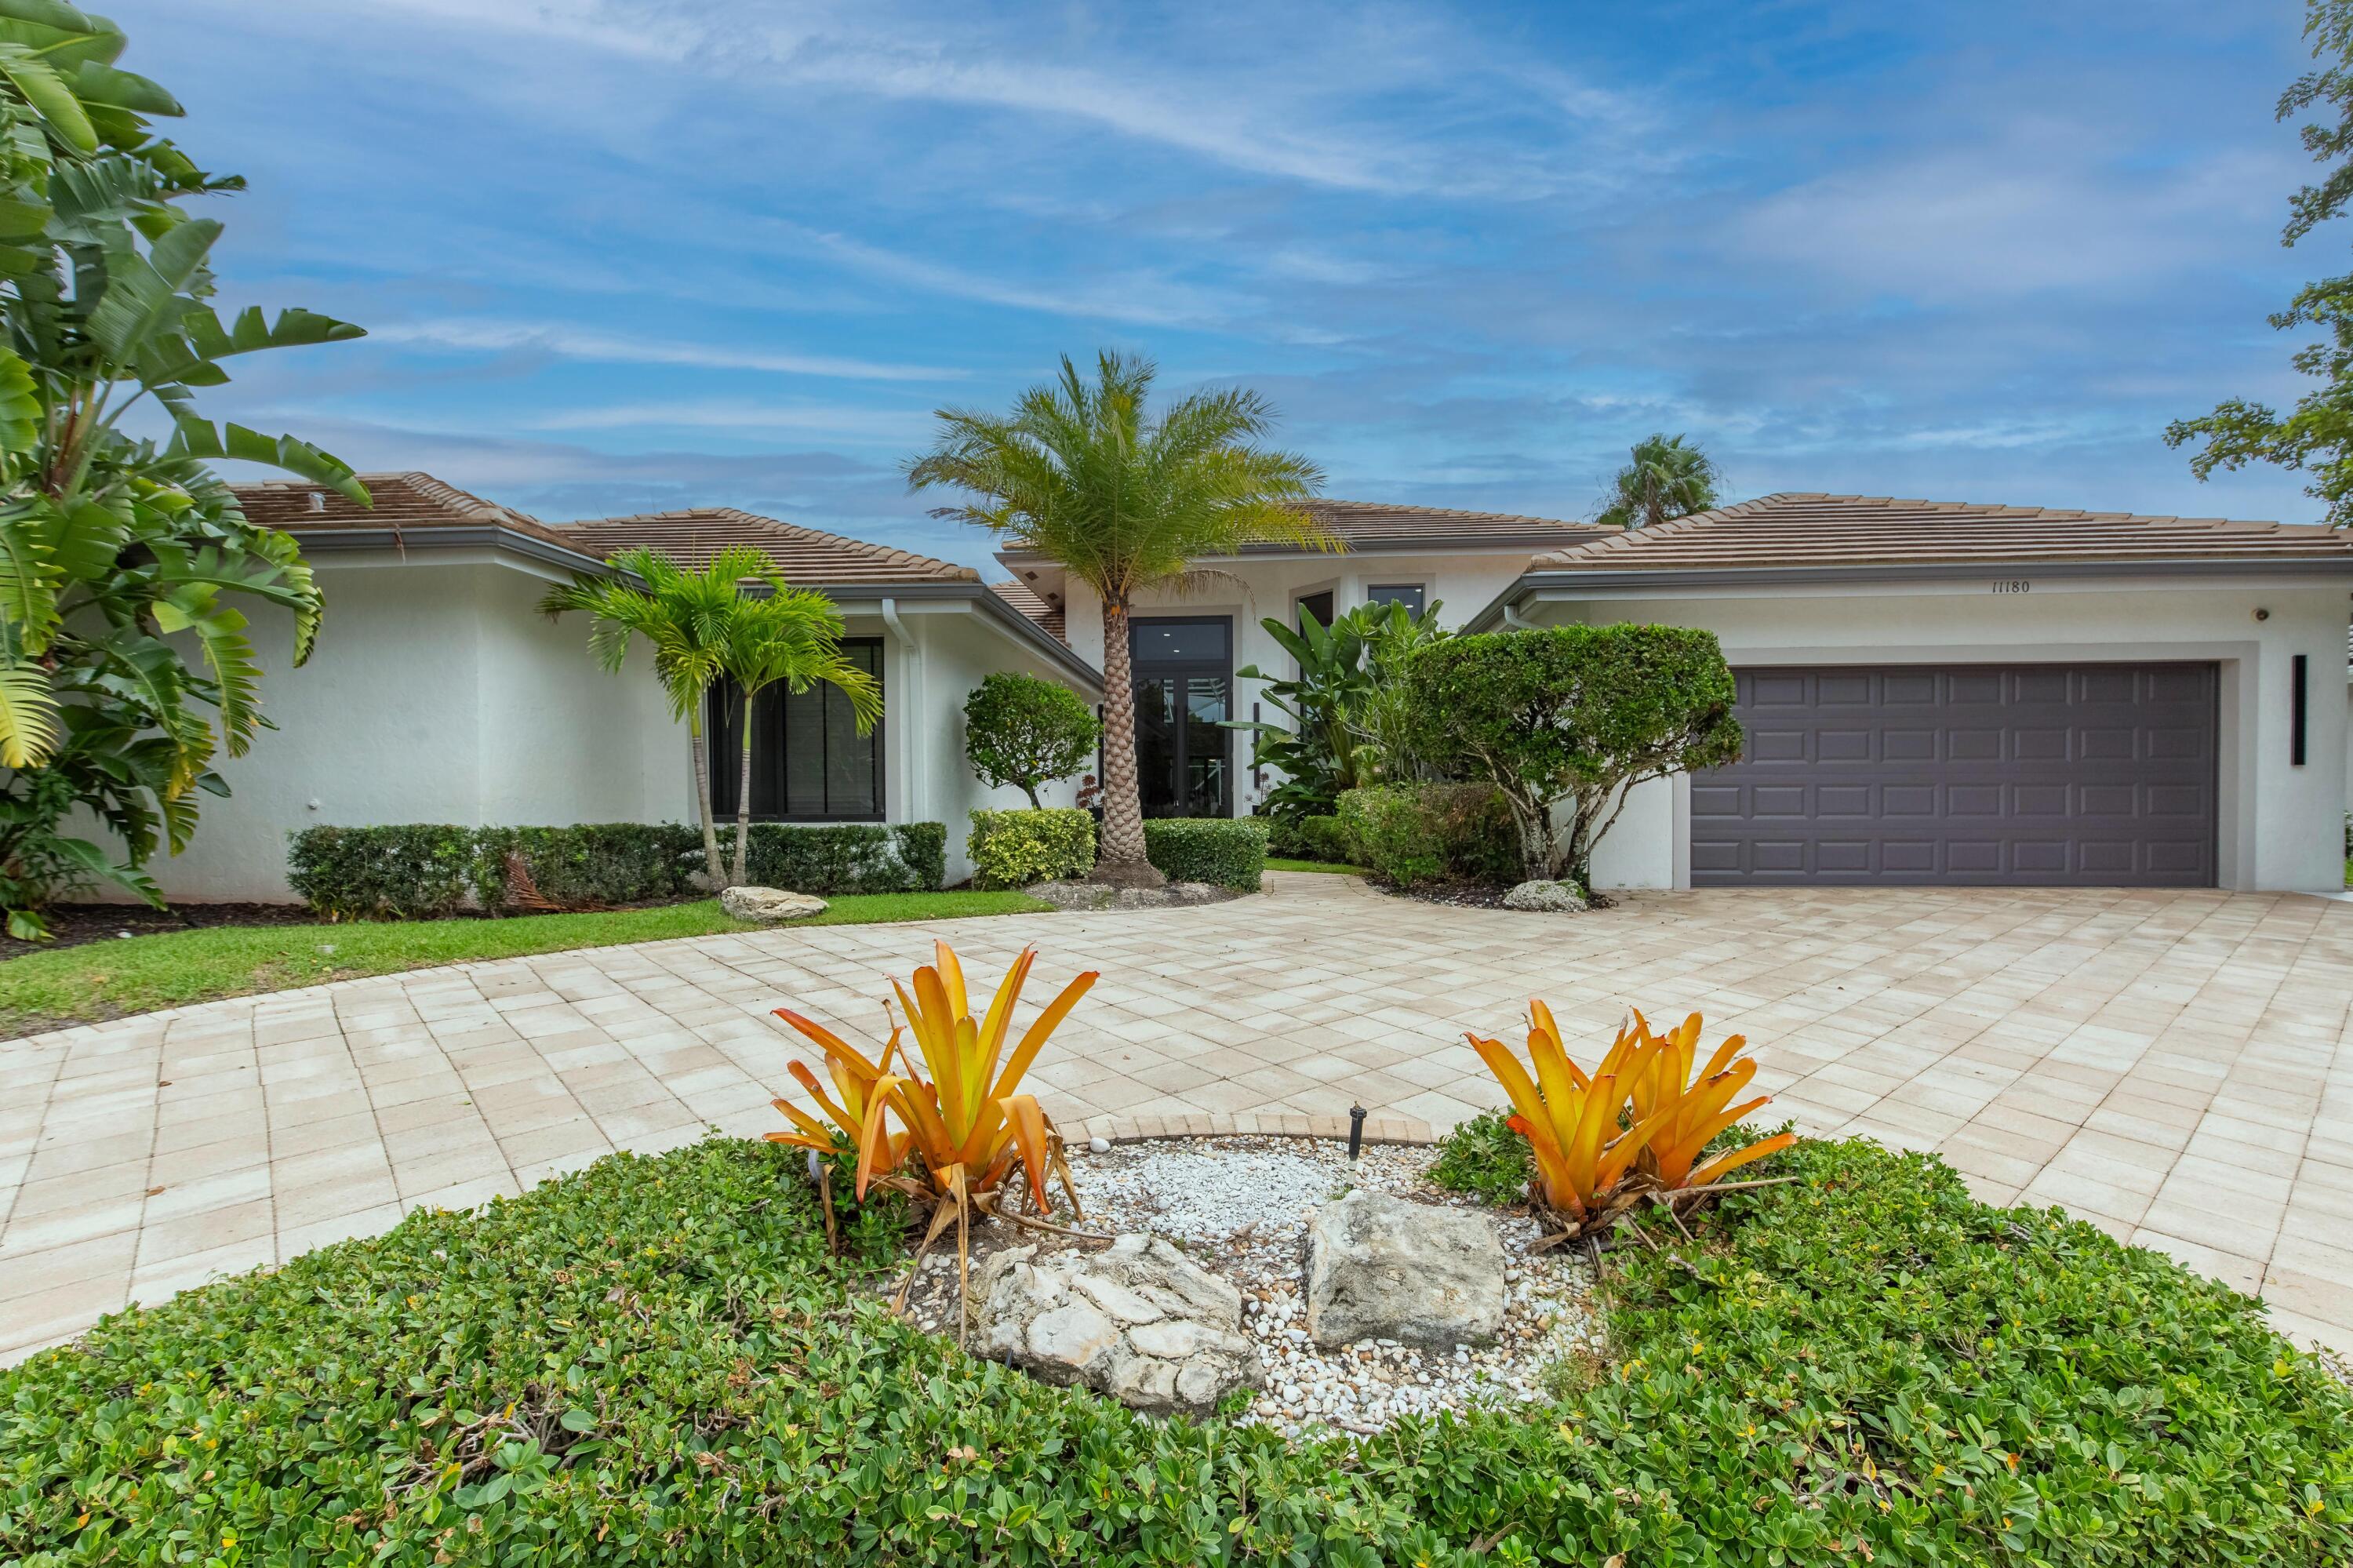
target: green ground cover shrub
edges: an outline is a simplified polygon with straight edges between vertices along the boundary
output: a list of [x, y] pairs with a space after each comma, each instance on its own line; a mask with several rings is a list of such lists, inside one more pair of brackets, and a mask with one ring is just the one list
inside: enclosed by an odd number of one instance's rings
[[1356, 859], [1383, 879], [1403, 889], [1452, 880], [1506, 885], [1520, 880], [1519, 836], [1502, 792], [1482, 784], [1377, 785], [1341, 795], [1337, 830]]
[[982, 889], [1019, 888], [1042, 881], [1082, 878], [1093, 868], [1095, 853], [1095, 825], [1092, 814], [1081, 809], [973, 810], [966, 852], [974, 865], [973, 885]]
[[1287, 819], [1270, 817], [1269, 854], [1282, 858], [1332, 863], [1356, 863], [1354, 839], [1337, 815], [1308, 815]]
[[1148, 863], [1172, 881], [1201, 882], [1245, 892], [1259, 891], [1267, 842], [1267, 825], [1261, 818], [1221, 819], [1150, 819], [1144, 823]]
[[1801, 1182], [1730, 1194], [1693, 1218], [1698, 1239], [1617, 1248], [1603, 1289], [1615, 1362], [1549, 1381], [1556, 1404], [1398, 1425], [1372, 1439], [1289, 1442], [1261, 1427], [1141, 1418], [1086, 1393], [1049, 1388], [895, 1319], [826, 1247], [798, 1150], [718, 1139], [650, 1160], [621, 1156], [474, 1216], [419, 1212], [385, 1237], [346, 1243], [103, 1323], [80, 1344], [0, 1372], [0, 1558], [36, 1567], [107, 1562], [382, 1564], [693, 1562], [1346, 1565], [1641, 1564], [2326, 1564], [2353, 1554], [2353, 1394], [2264, 1327], [2256, 1303], [2054, 1213], [1978, 1205], [1939, 1161], [1862, 1142], [1803, 1145], [1758, 1168]]
[[1490, 1110], [1459, 1124], [1440, 1141], [1438, 1154], [1428, 1172], [1433, 1184], [1498, 1206], [1527, 1202], [1534, 1166], [1528, 1139], [1507, 1125], [1510, 1111]]

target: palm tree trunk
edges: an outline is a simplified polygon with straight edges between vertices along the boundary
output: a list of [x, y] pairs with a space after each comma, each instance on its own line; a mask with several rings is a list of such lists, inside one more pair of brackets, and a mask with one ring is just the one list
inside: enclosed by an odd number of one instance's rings
[[706, 872], [714, 893], [723, 887], [723, 872], [714, 828], [710, 762], [703, 726], [699, 715], [690, 716], [691, 751], [695, 779], [702, 832], [706, 859]]
[[1101, 853], [1092, 880], [1153, 886], [1166, 881], [1148, 863], [1145, 843], [1135, 752], [1135, 711], [1130, 641], [1130, 619], [1126, 605], [1106, 598], [1103, 605], [1104, 652], [1103, 820]]
[[747, 691], [744, 701], [736, 837], [733, 853], [733, 885], [743, 885], [746, 883], [749, 832], [751, 821], [749, 793], [752, 772], [753, 743], [752, 730], [753, 697]]

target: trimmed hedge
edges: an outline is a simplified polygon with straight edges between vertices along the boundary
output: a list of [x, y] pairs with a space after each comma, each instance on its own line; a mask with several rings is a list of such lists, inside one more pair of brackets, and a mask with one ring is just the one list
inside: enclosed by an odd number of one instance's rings
[[681, 824], [607, 823], [561, 827], [487, 828], [476, 831], [475, 902], [485, 910], [501, 908], [510, 895], [505, 857], [511, 853], [519, 855], [533, 885], [542, 895], [567, 908], [639, 903], [685, 896], [695, 890], [693, 874], [702, 866], [699, 828]]
[[[690, 824], [607, 823], [562, 827], [481, 828], [416, 824], [307, 828], [290, 836], [289, 883], [311, 908], [327, 918], [433, 918], [454, 915], [470, 900], [482, 910], [496, 912], [508, 903], [508, 853], [519, 853], [536, 890], [557, 904], [573, 907], [639, 903], [691, 895], [704, 869], [700, 829]], [[821, 895], [935, 891], [945, 880], [945, 825], [921, 821], [905, 824], [754, 824], [746, 871], [754, 883]], [[733, 825], [720, 833], [723, 850], [733, 848]]]
[[2259, 1304], [2054, 1212], [1983, 1206], [1934, 1158], [1855, 1143], [1802, 1144], [1769, 1165], [1799, 1183], [1735, 1193], [1692, 1219], [1699, 1239], [1615, 1248], [1601, 1288], [1614, 1361], [1541, 1405], [1399, 1423], [1374, 1438], [1289, 1441], [1263, 1426], [1143, 1417], [1082, 1392], [1048, 1387], [892, 1317], [849, 1266], [831, 1262], [799, 1150], [721, 1139], [651, 1159], [619, 1156], [474, 1215], [420, 1210], [383, 1237], [347, 1242], [105, 1320], [79, 1343], [0, 1372], [0, 1559], [42, 1568], [96, 1562], [328, 1564], [816, 1563], [1491, 1568], [1499, 1563], [1878, 1564], [1884, 1568], [2342, 1563], [2353, 1553], [2353, 1393], [2264, 1326]]
[[1337, 821], [1358, 863], [1386, 881], [1404, 889], [1450, 880], [1509, 885], [1519, 881], [1522, 864], [1517, 833], [1508, 804], [1499, 790], [1482, 784], [1378, 785], [1343, 792]]
[[1260, 890], [1267, 843], [1267, 823], [1261, 819], [1171, 818], [1148, 820], [1144, 823], [1148, 862], [1172, 881], [1199, 882], [1246, 892]]
[[[938, 890], [944, 881], [946, 830], [943, 822], [813, 825], [753, 823], [745, 873], [752, 884], [821, 895]], [[723, 858], [732, 854], [733, 832], [732, 824], [720, 831]]]
[[419, 919], [455, 914], [479, 883], [477, 830], [452, 825], [406, 824], [377, 827], [313, 827], [291, 834], [288, 864], [289, 884], [313, 911], [329, 919], [385, 918]]
[[979, 889], [1019, 888], [1043, 881], [1084, 878], [1095, 862], [1095, 823], [1091, 812], [1073, 808], [990, 810], [978, 809], [969, 813], [972, 825], [966, 851], [974, 864], [973, 885]]

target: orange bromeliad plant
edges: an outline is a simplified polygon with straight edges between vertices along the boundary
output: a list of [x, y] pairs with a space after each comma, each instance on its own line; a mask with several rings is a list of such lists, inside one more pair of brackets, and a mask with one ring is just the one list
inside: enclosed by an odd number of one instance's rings
[[[1034, 947], [1022, 950], [979, 1019], [973, 1016], [964, 972], [951, 947], [937, 941], [934, 964], [916, 969], [911, 983], [892, 982], [907, 1023], [892, 1017], [892, 1032], [879, 1060], [870, 1061], [822, 1026], [786, 1008], [776, 1014], [821, 1047], [842, 1100], [839, 1107], [826, 1098], [805, 1066], [793, 1070], [848, 1137], [856, 1152], [858, 1197], [879, 1181], [933, 1206], [931, 1224], [916, 1256], [917, 1263], [951, 1224], [958, 1225], [960, 1264], [967, 1260], [970, 1210], [1012, 1217], [996, 1200], [999, 1188], [1018, 1166], [1040, 1213], [1047, 1209], [1046, 1177], [1057, 1174], [1075, 1213], [1077, 1204], [1059, 1138], [1033, 1096], [1018, 1092], [1019, 1084], [1048, 1039], [1100, 976], [1091, 969], [1077, 976], [1046, 1007], [1006, 1054], [1014, 1009], [1037, 957]], [[830, 1150], [835, 1141], [822, 1123], [778, 1101], [799, 1132], [769, 1135], [772, 1139]], [[900, 1044], [906, 1033], [913, 1034], [913, 1053]], [[915, 1071], [918, 1054], [929, 1080]], [[894, 1053], [903, 1070], [890, 1071]], [[892, 1116], [905, 1130], [890, 1129]]]
[[1597, 1234], [1645, 1197], [1669, 1203], [1708, 1185], [1732, 1170], [1788, 1146], [1795, 1138], [1787, 1132], [1692, 1167], [1708, 1139], [1767, 1101], [1764, 1096], [1733, 1107], [1729, 1103], [1756, 1074], [1754, 1059], [1733, 1060], [1746, 1041], [1734, 1035], [1708, 1060], [1695, 1081], [1690, 1073], [1702, 1022], [1696, 1012], [1669, 1034], [1654, 1034], [1638, 1012], [1589, 1075], [1570, 1059], [1554, 1015], [1541, 1000], [1531, 1000], [1527, 1066], [1499, 1040], [1466, 1036], [1508, 1094], [1516, 1113], [1508, 1124], [1529, 1139], [1536, 1171], [1534, 1197], [1569, 1222], [1569, 1235]]

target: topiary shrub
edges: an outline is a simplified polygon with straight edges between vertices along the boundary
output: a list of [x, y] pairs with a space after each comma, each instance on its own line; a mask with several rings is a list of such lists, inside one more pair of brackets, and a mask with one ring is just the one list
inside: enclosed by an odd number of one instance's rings
[[1172, 881], [1199, 882], [1246, 892], [1260, 890], [1267, 843], [1267, 824], [1262, 819], [1150, 819], [1144, 823], [1148, 862]]
[[290, 886], [314, 912], [328, 919], [382, 918], [415, 919], [445, 916], [460, 908], [474, 885], [476, 830], [453, 825], [406, 824], [363, 827], [321, 826], [290, 834], [287, 875]]
[[992, 673], [968, 694], [965, 704], [966, 756], [978, 779], [991, 788], [1013, 787], [1023, 789], [1032, 809], [1039, 809], [1039, 787], [1082, 773], [1093, 760], [1102, 728], [1087, 703], [1070, 688], [1026, 673]]
[[[1734, 682], [1714, 633], [1684, 627], [1578, 625], [1454, 638], [1419, 650], [1406, 662], [1406, 696], [1423, 731], [1428, 759], [1451, 775], [1490, 782], [1503, 792], [1517, 830], [1525, 878], [1567, 877], [1589, 886], [1591, 853], [1616, 821], [1631, 791], [1646, 781], [1736, 760], [1743, 739], [1733, 713]], [[1555, 807], [1572, 809], [1566, 837], [1555, 827]]]
[[1336, 833], [1356, 859], [1386, 881], [1404, 889], [1448, 880], [1504, 885], [1521, 880], [1518, 836], [1509, 808], [1499, 791], [1487, 785], [1430, 784], [1379, 786], [1345, 792], [1341, 798]]
[[1092, 813], [1073, 808], [972, 811], [967, 853], [974, 864], [973, 885], [981, 889], [1019, 888], [1039, 882], [1083, 877], [1094, 865], [1095, 825]]

